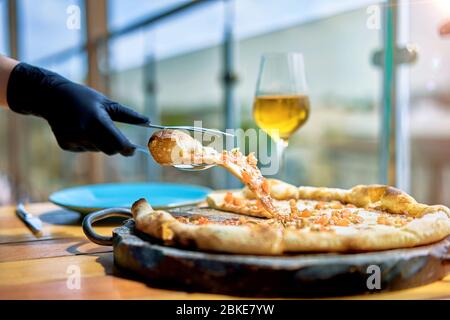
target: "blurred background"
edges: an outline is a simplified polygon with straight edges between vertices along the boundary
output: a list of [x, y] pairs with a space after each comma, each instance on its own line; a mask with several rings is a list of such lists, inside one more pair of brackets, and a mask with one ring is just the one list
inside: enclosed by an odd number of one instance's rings
[[[287, 177], [296, 185], [347, 187], [362, 183], [389, 183], [401, 187], [423, 202], [450, 204], [450, 38], [440, 37], [438, 27], [450, 17], [450, 0], [379, 1], [357, 0], [195, 0], [0, 0], [0, 53], [58, 72], [74, 81], [87, 84], [150, 117], [155, 123], [192, 125], [194, 120], [202, 120], [205, 127], [257, 128], [251, 112], [261, 55], [267, 52], [303, 52], [312, 111], [308, 122], [291, 138], [287, 154]], [[40, 119], [18, 115], [0, 109], [0, 204], [10, 203], [22, 197], [41, 202], [52, 192], [64, 187], [90, 183], [126, 181], [169, 181], [186, 182], [221, 188], [234, 185], [220, 168], [193, 174], [159, 167], [148, 157], [138, 154], [128, 159], [120, 156], [108, 157], [98, 154], [73, 154], [59, 149], [49, 127]], [[133, 142], [145, 144], [152, 131], [121, 124], [121, 128]]]

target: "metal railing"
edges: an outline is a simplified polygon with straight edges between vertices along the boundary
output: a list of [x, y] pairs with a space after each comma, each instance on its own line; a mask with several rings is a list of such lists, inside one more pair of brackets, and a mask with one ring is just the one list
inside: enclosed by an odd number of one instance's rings
[[[102, 46], [108, 41], [118, 37], [127, 35], [167, 18], [176, 16], [177, 15], [214, 1], [223, 1], [221, 0], [194, 0], [183, 4], [152, 14], [145, 18], [121, 28], [109, 32], [105, 35], [93, 40], [94, 44], [98, 47]], [[68, 48], [36, 60], [32, 62], [38, 64], [44, 64], [54, 63], [62, 60], [66, 60], [74, 55], [84, 52], [87, 48], [87, 43], [83, 43], [83, 44]]]

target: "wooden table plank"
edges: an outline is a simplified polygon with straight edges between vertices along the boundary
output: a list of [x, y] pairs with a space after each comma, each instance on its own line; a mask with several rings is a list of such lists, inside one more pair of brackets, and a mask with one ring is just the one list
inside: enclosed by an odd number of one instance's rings
[[80, 289], [68, 289], [64, 280], [5, 287], [0, 287], [0, 299], [38, 299], [42, 300], [51, 299], [140, 299], [186, 299], [190, 300], [205, 299], [229, 299], [232, 297], [197, 293], [191, 293], [150, 288], [145, 284], [137, 281], [129, 280], [107, 275], [82, 279]]
[[[89, 255], [69, 256], [21, 261], [15, 261], [0, 263], [0, 299], [118, 299], [126, 298], [131, 299], [141, 298], [152, 299], [195, 299], [218, 298], [219, 296], [199, 293], [193, 294], [183, 292], [152, 288], [141, 282], [120, 277], [114, 269], [112, 253], [100, 253], [102, 254]], [[72, 273], [68, 273], [68, 268], [75, 266], [79, 268], [81, 279], [79, 289], [69, 289], [67, 284]]]
[[450, 299], [450, 275], [440, 281], [435, 282], [431, 284], [415, 288], [397, 291], [383, 293], [379, 293], [366, 296], [355, 296], [347, 297], [347, 299], [368, 299], [403, 300], [417, 300], [446, 299]]
[[[74, 256], [28, 260], [24, 263], [19, 261], [0, 263], [0, 299], [50, 299], [54, 298], [69, 299], [134, 299], [138, 298], [155, 299], [195, 299], [199, 298], [210, 299], [227, 298], [227, 296], [208, 294], [189, 294], [182, 292], [152, 288], [138, 281], [121, 278], [120, 274], [115, 271], [112, 259], [112, 253], [100, 253], [102, 254]], [[450, 299], [450, 275], [444, 279], [426, 286], [400, 291], [369, 295], [346, 297], [352, 299]], [[69, 266], [75, 266], [79, 267], [81, 278], [81, 288], [77, 290], [68, 289], [66, 282], [69, 276], [67, 272]]]
[[82, 277], [100, 276], [107, 274], [112, 274], [112, 253], [100, 253], [92, 255], [77, 255], [57, 257], [4, 262], [0, 263], [0, 284], [2, 286], [37, 283], [42, 282], [67, 279], [69, 274], [68, 270], [73, 267], [79, 268], [80, 273]]
[[14, 261], [54, 257], [74, 255], [99, 253], [104, 252], [112, 252], [112, 247], [108, 246], [100, 246], [95, 244], [84, 238], [68, 238], [66, 239], [52, 239], [36, 241], [20, 242], [0, 245], [0, 262]]
[[[50, 239], [77, 238], [85, 238], [81, 226], [83, 215], [76, 212], [63, 209], [55, 205], [48, 203], [31, 204], [26, 206], [27, 211], [38, 217], [42, 220], [43, 226], [42, 234], [39, 236], [34, 235], [25, 225], [21, 220], [17, 218], [14, 211], [15, 207], [4, 207], [0, 208], [0, 244], [5, 243], [19, 242]], [[110, 235], [112, 230], [118, 224], [103, 223], [95, 228], [99, 234]]]
[[[0, 263], [0, 299], [50, 299], [54, 298], [67, 299], [135, 299], [139, 298], [154, 299], [207, 299], [232, 298], [227, 296], [200, 293], [190, 294], [183, 292], [159, 289], [150, 287], [138, 281], [123, 278], [113, 266], [112, 253], [102, 253], [93, 255], [82, 255], [8, 262]], [[447, 278], [429, 285], [417, 288], [393, 292], [369, 295], [352, 296], [344, 298], [360, 299], [450, 299], [450, 275]], [[67, 271], [69, 266], [76, 266], [80, 269], [81, 281], [79, 290], [68, 289], [67, 284], [69, 275]]]
[[[111, 252], [92, 255], [84, 255], [50, 258], [0, 263], [0, 299], [130, 299], [214, 299], [233, 298], [228, 296], [199, 293], [189, 293], [149, 287], [141, 282], [124, 278], [114, 267]], [[386, 293], [345, 297], [355, 299], [450, 299], [450, 275], [444, 280], [422, 287], [399, 291]], [[80, 289], [69, 289], [67, 283], [69, 276], [67, 269], [70, 265], [79, 267], [81, 277]]]

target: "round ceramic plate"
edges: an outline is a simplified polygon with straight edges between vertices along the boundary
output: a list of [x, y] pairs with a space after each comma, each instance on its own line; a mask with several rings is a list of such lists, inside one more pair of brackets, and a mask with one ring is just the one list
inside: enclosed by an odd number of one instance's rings
[[50, 195], [49, 200], [55, 204], [82, 213], [86, 213], [112, 207], [119, 207], [130, 208], [134, 202], [141, 198], [145, 198], [155, 209], [162, 209], [195, 204], [203, 201], [211, 190], [205, 187], [185, 184], [159, 183], [116, 183], [112, 184], [102, 184], [81, 186], [65, 189], [54, 193]]

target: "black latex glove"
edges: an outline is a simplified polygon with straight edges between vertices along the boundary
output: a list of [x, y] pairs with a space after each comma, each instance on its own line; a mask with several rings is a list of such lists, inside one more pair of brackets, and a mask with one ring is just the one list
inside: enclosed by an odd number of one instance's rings
[[44, 118], [48, 121], [59, 145], [62, 149], [72, 151], [101, 151], [109, 155], [120, 153], [124, 155], [132, 155], [135, 149], [132, 144], [115, 126], [113, 121], [135, 124], [143, 124], [149, 122], [148, 118], [109, 99], [100, 93], [88, 87], [73, 82], [53, 72], [24, 63], [20, 63], [13, 69], [8, 83], [7, 94], [8, 105], [13, 111], [24, 114], [30, 114]]

